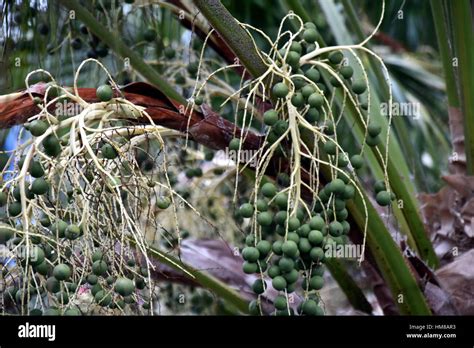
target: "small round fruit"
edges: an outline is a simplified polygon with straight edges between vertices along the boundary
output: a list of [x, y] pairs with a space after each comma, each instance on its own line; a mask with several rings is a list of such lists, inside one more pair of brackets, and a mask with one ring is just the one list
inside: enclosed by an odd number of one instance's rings
[[94, 298], [97, 303], [102, 306], [105, 307], [111, 304], [112, 300], [112, 299], [111, 295], [106, 293], [104, 290], [100, 290], [102, 291], [97, 292]]
[[259, 295], [265, 292], [266, 288], [266, 284], [264, 280], [260, 279], [258, 279], [253, 283], [252, 288], [254, 292], [255, 293]]
[[310, 256], [313, 261], [316, 262], [322, 261], [324, 258], [324, 252], [322, 248], [318, 247], [313, 247], [310, 252]]
[[34, 267], [34, 269], [37, 273], [42, 275], [45, 276], [49, 273], [50, 268], [47, 262], [42, 262]]
[[143, 37], [146, 41], [151, 42], [155, 40], [157, 36], [157, 34], [156, 30], [152, 28], [149, 28], [144, 32]]
[[287, 309], [287, 301], [286, 297], [282, 295], [278, 295], [274, 300], [274, 305], [277, 310], [283, 310]]
[[81, 230], [79, 226], [72, 224], [67, 227], [65, 232], [65, 236], [67, 239], [74, 240], [78, 238], [81, 234]]
[[4, 223], [0, 223], [0, 244], [4, 244], [13, 237], [14, 233], [14, 229], [10, 226]]
[[371, 147], [377, 146], [380, 142], [380, 138], [379, 136], [373, 137], [369, 135], [368, 135], [366, 139], [365, 140], [366, 143]]
[[308, 122], [313, 123], [318, 122], [320, 119], [320, 113], [317, 108], [309, 108], [305, 116], [305, 118]]
[[260, 257], [264, 256], [264, 257], [268, 255], [272, 248], [272, 245], [266, 240], [261, 240], [257, 243], [256, 247], [258, 250], [260, 254]]
[[116, 150], [111, 144], [107, 143], [101, 147], [101, 152], [104, 158], [109, 159], [115, 159], [118, 155], [117, 151]]
[[93, 262], [104, 259], [104, 257], [103, 253], [99, 250], [95, 251], [92, 255], [92, 260]]
[[387, 206], [390, 204], [391, 200], [391, 196], [389, 192], [387, 191], [381, 191], [377, 193], [376, 198], [377, 203], [382, 206]]
[[304, 224], [299, 228], [297, 232], [300, 237], [302, 237], [306, 238], [311, 230], [309, 224]]
[[253, 205], [249, 203], [245, 203], [241, 205], [239, 209], [240, 215], [245, 218], [249, 218], [253, 215], [254, 211]]
[[280, 276], [276, 276], [272, 281], [272, 285], [275, 290], [281, 291], [285, 289], [287, 285], [287, 282], [284, 277]]
[[382, 129], [380, 125], [374, 122], [371, 122], [368, 126], [367, 130], [369, 135], [372, 137], [376, 137], [381, 133], [381, 129]]
[[301, 224], [299, 219], [296, 217], [291, 217], [288, 221], [288, 229], [290, 232], [295, 231], [299, 228]]
[[89, 274], [86, 278], [87, 283], [91, 285], [96, 285], [98, 283], [98, 279], [97, 275], [93, 274]]
[[272, 251], [277, 255], [282, 255], [282, 246], [283, 242], [281, 241], [274, 241], [272, 245]]
[[324, 220], [321, 216], [318, 215], [311, 218], [310, 223], [309, 223], [311, 230], [315, 230], [322, 231], [325, 225], [325, 221]]
[[77, 308], [70, 308], [66, 310], [63, 315], [66, 316], [80, 316], [81, 314], [80, 310]]
[[336, 237], [342, 235], [343, 231], [343, 227], [341, 223], [337, 221], [334, 221], [329, 224], [329, 232], [331, 236]]
[[303, 79], [299, 77], [295, 77], [291, 79], [293, 83], [296, 90], [297, 90], [301, 89], [304, 85], [305, 83], [304, 79]]
[[187, 70], [190, 75], [195, 76], [197, 74], [199, 67], [199, 63], [196, 61], [192, 62], [190, 62], [187, 67]]
[[45, 121], [41, 120], [35, 120], [33, 121], [32, 121], [30, 126], [29, 129], [32, 135], [37, 137], [42, 135], [45, 133], [49, 126]]
[[56, 279], [60, 281], [62, 280], [66, 280], [70, 278], [72, 274], [71, 268], [68, 265], [64, 264], [60, 264], [56, 266], [55, 266], [53, 270], [53, 275]]
[[64, 221], [62, 220], [58, 220], [53, 226], [53, 230], [59, 238], [63, 238], [65, 235], [66, 229], [68, 228], [68, 224]]
[[294, 241], [296, 243], [300, 242], [299, 241], [299, 235], [295, 232], [289, 232], [287, 235], [287, 239], [290, 240]]
[[353, 68], [350, 66], [346, 65], [346, 66], [341, 67], [340, 71], [339, 71], [342, 76], [346, 79], [348, 79], [352, 77], [353, 75]]
[[320, 73], [317, 69], [313, 68], [310, 68], [305, 72], [305, 76], [310, 80], [315, 83], [319, 81], [320, 79]]
[[320, 290], [324, 285], [324, 281], [323, 277], [319, 276], [315, 276], [311, 277], [309, 284], [310, 289], [315, 290]]
[[315, 301], [311, 299], [307, 299], [309, 300], [306, 300], [302, 303], [301, 308], [303, 314], [313, 316], [319, 315], [321, 311], [321, 309]]
[[166, 58], [171, 59], [173, 59], [174, 58], [176, 53], [174, 49], [171, 47], [166, 47], [163, 52]]
[[53, 157], [57, 156], [61, 151], [61, 145], [59, 140], [54, 134], [50, 134], [52, 135], [49, 135], [44, 139], [42, 143], [46, 154]]
[[[288, 122], [284, 120], [278, 120], [272, 128], [272, 131], [279, 137], [281, 136], [288, 130], [289, 126]], [[270, 134], [272, 134], [271, 132]]]
[[110, 101], [113, 97], [113, 92], [112, 88], [108, 85], [102, 85], [97, 88], [96, 93], [97, 98], [101, 101], [104, 102]]
[[324, 147], [323, 145], [325, 152], [329, 155], [335, 155], [337, 152], [337, 146], [335, 141], [329, 140], [324, 143]]
[[102, 276], [106, 274], [108, 267], [107, 263], [105, 261], [97, 260], [99, 261], [95, 261], [92, 266], [92, 271], [95, 275], [100, 276]]
[[69, 302], [69, 297], [67, 292], [65, 291], [61, 291], [56, 294], [56, 298], [59, 303], [63, 305], [67, 305]]
[[31, 192], [32, 192], [37, 195], [42, 195], [48, 192], [49, 188], [49, 184], [48, 183], [45, 179], [41, 177], [34, 180], [31, 186]]
[[261, 192], [265, 197], [270, 198], [274, 197], [276, 193], [276, 188], [274, 184], [270, 183], [267, 183], [263, 185], [261, 189]]
[[365, 81], [361, 79], [353, 81], [352, 85], [352, 89], [354, 93], [359, 95], [365, 92], [367, 87]]
[[345, 186], [345, 191], [343, 195], [343, 197], [345, 200], [349, 200], [353, 198], [355, 195], [355, 187], [349, 184]]
[[32, 266], [36, 266], [39, 265], [44, 262], [45, 258], [45, 254], [43, 249], [39, 247], [35, 246], [33, 246], [30, 251], [30, 257], [29, 261]]
[[260, 255], [259, 251], [257, 248], [253, 247], [245, 247], [242, 251], [242, 256], [244, 259], [245, 260], [249, 262], [255, 262], [259, 259]]
[[292, 258], [296, 256], [298, 252], [298, 248], [297, 244], [294, 241], [288, 240], [284, 242], [282, 246], [282, 250], [284, 254], [285, 255]]
[[274, 110], [272, 109], [265, 112], [263, 117], [264, 123], [268, 126], [273, 126], [278, 120], [278, 113]]
[[46, 289], [51, 293], [56, 293], [60, 291], [60, 284], [58, 280], [54, 277], [49, 277], [46, 281]]
[[286, 281], [288, 285], [294, 284], [298, 279], [299, 275], [299, 273], [296, 269], [292, 269], [291, 271], [284, 274], [283, 276]]
[[168, 208], [171, 204], [171, 202], [170, 198], [166, 197], [158, 197], [156, 203], [158, 207], [158, 208], [163, 210]]
[[44, 311], [43, 316], [59, 316], [60, 314], [60, 313], [59, 309], [53, 307], [49, 307], [51, 308], [48, 308]]
[[341, 179], [337, 178], [333, 180], [332, 180], [330, 184], [331, 193], [332, 192], [335, 194], [340, 194], [344, 193], [345, 188], [345, 184]]
[[339, 155], [337, 159], [337, 166], [340, 168], [346, 168], [349, 163], [349, 159], [346, 153], [343, 153]]
[[22, 211], [22, 207], [21, 202], [17, 202], [19, 201], [15, 202], [14, 202], [8, 205], [8, 212], [10, 216], [19, 216]]
[[324, 237], [321, 231], [317, 230], [313, 230], [309, 232], [308, 239], [311, 244], [316, 245], [321, 245], [323, 241]]
[[334, 51], [336, 52], [332, 52], [328, 57], [330, 62], [335, 65], [341, 63], [344, 57], [343, 53], [340, 51]]
[[374, 185], [374, 189], [375, 193], [380, 193], [378, 192], [382, 191], [386, 190], [386, 185], [384, 180], [378, 180]]
[[130, 279], [121, 277], [123, 278], [118, 278], [115, 284], [114, 289], [116, 292], [123, 296], [128, 296], [132, 294], [135, 288], [133, 283]]
[[270, 226], [273, 218], [271, 213], [269, 212], [262, 212], [257, 215], [257, 221], [259, 225], [264, 226]]
[[286, 60], [287, 64], [291, 66], [293, 69], [293, 67], [297, 69], [299, 66], [299, 64], [300, 54], [294, 51], [290, 51], [287, 55]]
[[251, 274], [259, 272], [258, 271], [258, 265], [257, 263], [245, 261], [243, 264], [242, 269], [243, 267], [243, 272], [247, 274]]
[[311, 94], [315, 93], [315, 90], [313, 86], [309, 84], [308, 84], [304, 86], [301, 91], [302, 96], [306, 99], [308, 99]]
[[315, 92], [308, 97], [308, 103], [310, 106], [315, 108], [320, 107], [323, 105], [324, 99], [322, 95], [318, 92]]
[[354, 169], [358, 169], [362, 168], [364, 164], [363, 157], [360, 155], [353, 155], [350, 159], [351, 164]]
[[295, 264], [293, 260], [290, 258], [286, 257], [282, 257], [279, 261], [278, 264], [279, 268], [282, 272], [287, 273], [294, 269]]
[[29, 170], [32, 177], [37, 178], [42, 177], [44, 174], [45, 173], [43, 168], [40, 162], [34, 161], [31, 164], [30, 170]]
[[288, 215], [287, 211], [279, 211], [275, 216], [275, 222], [279, 225], [284, 226], [287, 219]]
[[5, 206], [8, 200], [8, 197], [6, 193], [4, 192], [0, 192], [0, 207], [1, 207]]
[[273, 279], [274, 278], [277, 276], [279, 276], [281, 273], [280, 268], [276, 265], [272, 265], [268, 270], [268, 276]]
[[296, 108], [300, 108], [300, 107], [304, 106], [305, 101], [303, 96], [300, 92], [296, 93], [292, 96], [291, 101], [292, 105], [296, 107]]
[[288, 195], [284, 193], [278, 193], [275, 198], [275, 203], [279, 209], [286, 210], [288, 206]]
[[277, 83], [273, 86], [272, 91], [273, 95], [278, 98], [283, 98], [287, 96], [289, 92], [289, 90], [287, 86], [282, 82], [278, 82], [280, 83]]
[[309, 28], [303, 32], [303, 39], [308, 43], [313, 43], [317, 41], [318, 35], [317, 31], [315, 29]]
[[257, 316], [261, 314], [260, 311], [258, 304], [256, 300], [252, 300], [249, 304], [248, 308], [249, 310], [249, 314], [255, 316]]
[[229, 150], [238, 151], [240, 146], [240, 139], [238, 138], [233, 138], [229, 143]]
[[298, 243], [298, 248], [300, 252], [305, 254], [310, 252], [310, 251], [312, 247], [308, 239], [306, 238], [300, 238], [299, 242]]

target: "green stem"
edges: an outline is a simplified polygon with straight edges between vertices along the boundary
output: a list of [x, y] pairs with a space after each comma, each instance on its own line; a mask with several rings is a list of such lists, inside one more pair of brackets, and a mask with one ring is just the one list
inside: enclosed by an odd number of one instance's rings
[[240, 60], [241, 64], [243, 64], [253, 77], [261, 76], [267, 69], [260, 57], [255, 49], [254, 43], [248, 34], [222, 4], [219, 0], [193, 0], [196, 6], [206, 18], [212, 26], [222, 37]]
[[172, 99], [183, 104], [187, 103], [184, 97], [180, 94], [162, 77], [137, 54], [115, 34], [111, 32], [91, 15], [92, 14], [76, 0], [58, 0], [62, 5], [70, 10], [75, 11], [76, 18], [84, 23], [92, 33], [102, 40], [107, 45], [118, 55], [124, 59], [129, 59], [131, 66], [147, 80], [158, 88], [167, 96]]
[[329, 258], [325, 260], [325, 264], [333, 277], [337, 282], [342, 290], [344, 292], [353, 308], [368, 314], [372, 314], [373, 309], [371, 305], [368, 301], [363, 292], [351, 276], [345, 269], [341, 261], [335, 258]]
[[458, 0], [447, 2], [451, 9], [452, 13], [452, 21], [451, 21], [454, 40], [454, 46], [455, 56], [458, 60], [458, 67], [451, 66], [455, 71], [455, 75], [457, 79], [458, 89], [463, 113], [464, 129], [464, 138], [466, 158], [467, 175], [474, 175], [474, 46], [473, 22], [471, 14], [471, 6], [469, 0]]
[[460, 106], [454, 74], [451, 51], [449, 44], [450, 40], [448, 37], [448, 28], [445, 21], [443, 6], [443, 0], [431, 0], [431, 6], [438, 44], [438, 49], [442, 64], [443, 64], [444, 77], [446, 82], [446, 89], [449, 106], [459, 108]]

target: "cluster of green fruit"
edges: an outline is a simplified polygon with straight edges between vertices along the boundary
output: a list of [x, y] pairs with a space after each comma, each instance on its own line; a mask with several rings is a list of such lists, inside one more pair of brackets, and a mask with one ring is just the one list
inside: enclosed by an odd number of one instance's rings
[[[315, 207], [315, 214], [308, 218], [303, 208], [298, 208], [293, 216], [288, 213], [292, 211], [288, 195], [283, 192], [277, 192], [276, 186], [271, 183], [267, 183], [262, 186], [260, 192], [262, 196], [257, 201], [255, 206], [250, 203], [245, 203], [240, 207], [239, 212], [242, 217], [249, 218], [255, 217], [264, 237], [260, 240], [255, 239], [255, 234], [249, 234], [246, 239], [246, 246], [242, 251], [242, 255], [245, 261], [243, 265], [243, 271], [248, 274], [260, 274], [261, 278], [257, 279], [252, 287], [257, 296], [264, 293], [268, 285], [264, 278], [266, 274], [271, 280], [271, 286], [281, 293], [274, 301], [277, 315], [287, 315], [294, 312], [287, 302], [286, 295], [297, 290], [298, 280], [303, 278], [301, 286], [306, 295], [298, 310], [300, 314], [311, 315], [320, 315], [324, 313], [318, 304], [317, 291], [323, 287], [324, 283], [323, 279], [325, 255], [324, 248], [329, 243], [344, 243], [349, 229], [345, 207], [345, 200], [352, 199], [353, 189], [342, 182], [336, 181], [328, 185], [326, 190], [328, 194], [327, 207], [337, 205], [338, 210], [324, 211]], [[258, 307], [255, 301], [250, 304], [250, 312], [255, 314]]]
[[[320, 68], [313, 66], [306, 66], [300, 67], [300, 60], [301, 56], [316, 49], [315, 42], [318, 36], [315, 25], [309, 22], [304, 24], [303, 38], [301, 42], [295, 41], [279, 50], [277, 64], [281, 66], [287, 66], [292, 75], [291, 80], [294, 90], [290, 96], [290, 89], [287, 82], [279, 82], [272, 86], [272, 96], [278, 99], [285, 99], [289, 96], [291, 104], [298, 109], [309, 123], [316, 124], [324, 120], [324, 130], [327, 135], [333, 135], [335, 130], [332, 121], [327, 118], [323, 110], [325, 98], [327, 98], [330, 91], [324, 82]], [[327, 61], [333, 70], [329, 78], [330, 84], [336, 88], [342, 87], [341, 81], [356, 96], [361, 96], [367, 91], [367, 84], [365, 79], [354, 79], [354, 69], [345, 63], [344, 54], [340, 51], [333, 51], [327, 55]], [[286, 121], [278, 119], [278, 113], [274, 110], [269, 110], [264, 115], [264, 123], [272, 128], [267, 139], [272, 144], [288, 127]], [[368, 146], [377, 146], [380, 142], [381, 127], [374, 122], [368, 123], [366, 142]], [[358, 101], [360, 109], [367, 110], [368, 106], [366, 99]]]
[[[26, 198], [30, 200], [35, 198], [35, 196], [41, 196], [47, 194], [50, 189], [50, 183], [44, 178], [45, 174], [44, 168], [41, 162], [33, 159], [30, 163], [28, 170], [28, 172], [33, 180], [30, 185], [25, 181], [24, 193]], [[7, 206], [8, 215], [12, 218], [17, 217], [22, 213], [21, 188], [19, 181], [16, 185], [12, 186], [8, 189], [0, 192], [0, 207]], [[0, 155], [0, 171], [1, 173], [9, 160], [9, 156], [4, 153]], [[18, 171], [22, 170], [25, 161], [25, 157], [22, 157], [18, 162]]]
[[[52, 266], [57, 261], [57, 257], [50, 245], [41, 246], [33, 245], [30, 251], [29, 264], [35, 274], [24, 288], [20, 282], [7, 288], [5, 299], [18, 308], [26, 308], [28, 304], [27, 299], [33, 295], [43, 297], [48, 296], [50, 300], [44, 312], [36, 308], [30, 308], [31, 315], [81, 315], [79, 309], [69, 301], [77, 291], [78, 286], [88, 284], [91, 289], [91, 293], [96, 303], [103, 307], [124, 309], [127, 304], [136, 304], [136, 300], [133, 295], [136, 290], [143, 290], [146, 286], [147, 269], [138, 267], [132, 259], [128, 260], [125, 276], [121, 277], [113, 276], [112, 266], [102, 252], [96, 251], [91, 258], [91, 272], [82, 279], [79, 274], [74, 274], [72, 266], [66, 263], [62, 263]], [[20, 258], [22, 267], [26, 267], [26, 255]], [[146, 310], [151, 309], [148, 301], [141, 305]]]

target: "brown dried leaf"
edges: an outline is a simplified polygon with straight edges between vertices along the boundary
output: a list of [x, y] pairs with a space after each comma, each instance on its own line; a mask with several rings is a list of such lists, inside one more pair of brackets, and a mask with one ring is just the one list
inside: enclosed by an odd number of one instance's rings
[[472, 266], [474, 263], [474, 250], [470, 250], [457, 258], [452, 262], [439, 269], [436, 273], [438, 279], [442, 287], [450, 297], [451, 300], [460, 315], [474, 315], [474, 267]]

